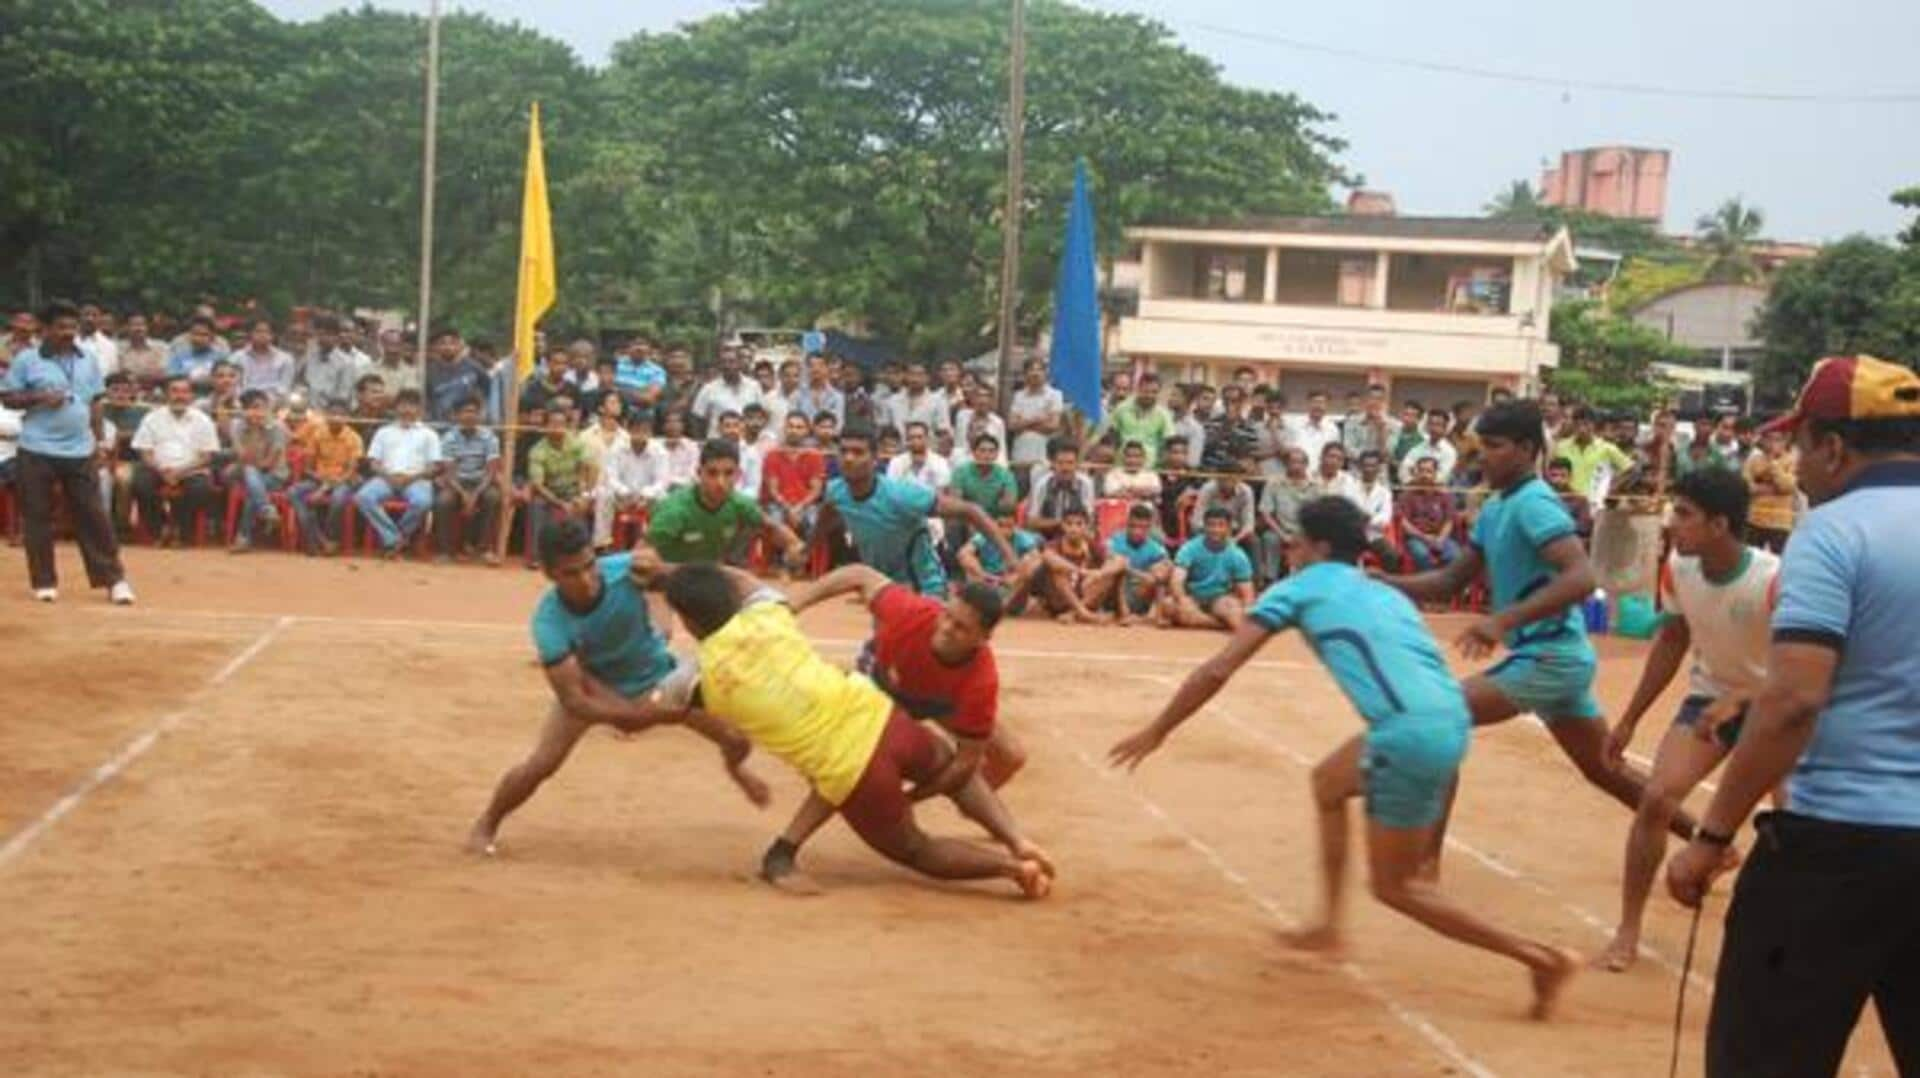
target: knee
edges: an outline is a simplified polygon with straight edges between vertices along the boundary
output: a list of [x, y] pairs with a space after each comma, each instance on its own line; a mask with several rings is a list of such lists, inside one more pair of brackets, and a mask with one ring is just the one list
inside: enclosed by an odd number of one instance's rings
[[1684, 799], [1686, 791], [1661, 783], [1649, 783], [1643, 793], [1637, 812], [1638, 818], [1644, 822], [1663, 827], [1678, 813]]
[[1369, 889], [1372, 896], [1382, 904], [1398, 911], [1404, 911], [1414, 904], [1413, 890], [1418, 885], [1410, 878], [1384, 876], [1376, 873], [1370, 878]]

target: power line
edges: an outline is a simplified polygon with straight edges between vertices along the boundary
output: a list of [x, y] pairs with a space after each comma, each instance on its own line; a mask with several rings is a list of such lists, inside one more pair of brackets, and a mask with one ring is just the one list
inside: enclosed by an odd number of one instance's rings
[[1166, 19], [1170, 23], [1221, 36], [1261, 42], [1299, 51], [1387, 66], [1565, 90], [1576, 89], [1683, 99], [1783, 103], [1890, 105], [1920, 103], [1920, 90], [1852, 94], [1775, 92], [1669, 86], [1649, 83], [1557, 77], [1390, 55], [1308, 41], [1275, 34], [1178, 19]]

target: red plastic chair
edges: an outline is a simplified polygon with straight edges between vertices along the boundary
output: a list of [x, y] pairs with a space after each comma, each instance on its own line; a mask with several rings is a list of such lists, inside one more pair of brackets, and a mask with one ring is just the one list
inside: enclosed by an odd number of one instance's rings
[[613, 525], [613, 536], [616, 546], [621, 549], [631, 549], [640, 538], [646, 534], [650, 523], [650, 510], [646, 507], [633, 507], [617, 512]]
[[1103, 546], [1112, 535], [1124, 529], [1133, 502], [1127, 499], [1117, 498], [1104, 498], [1096, 501], [1094, 512], [1096, 529], [1099, 541]]
[[[343, 545], [350, 549], [354, 546], [355, 526], [359, 522], [358, 542], [363, 554], [373, 555], [381, 551], [378, 534], [374, 528], [358, 520], [355, 503], [350, 500], [342, 524], [342, 531], [347, 540]], [[418, 557], [424, 558], [430, 556], [433, 531], [432, 515], [431, 510], [423, 519], [412, 546], [413, 553]], [[395, 521], [406, 512], [408, 504], [405, 498], [390, 498], [382, 501], [381, 506]]]
[[[269, 492], [269, 503], [275, 508], [280, 520], [280, 549], [291, 553], [299, 548], [297, 516], [293, 513], [290, 496], [283, 489]], [[230, 484], [226, 512], [224, 533], [226, 544], [231, 545], [237, 537], [238, 527], [244, 507], [245, 493], [244, 484]]]

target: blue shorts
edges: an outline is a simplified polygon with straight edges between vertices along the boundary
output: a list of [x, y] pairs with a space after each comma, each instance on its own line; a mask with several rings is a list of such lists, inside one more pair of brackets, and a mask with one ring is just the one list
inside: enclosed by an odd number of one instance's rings
[[1367, 730], [1361, 762], [1367, 817], [1388, 829], [1413, 829], [1430, 827], [1440, 819], [1469, 742], [1470, 719], [1460, 716], [1442, 720], [1397, 721]]
[[1539, 648], [1511, 654], [1484, 673], [1520, 713], [1533, 713], [1545, 721], [1599, 719], [1603, 714], [1591, 691], [1597, 667], [1596, 657], [1590, 646], [1583, 644], [1577, 648]]
[[[1683, 702], [1673, 721], [1676, 726], [1690, 729], [1698, 725], [1703, 712], [1715, 702], [1715, 698], [1701, 695], [1690, 695]], [[1737, 743], [1748, 712], [1747, 706], [1743, 705], [1734, 718], [1721, 726], [1714, 736], [1723, 749], [1731, 751]]]

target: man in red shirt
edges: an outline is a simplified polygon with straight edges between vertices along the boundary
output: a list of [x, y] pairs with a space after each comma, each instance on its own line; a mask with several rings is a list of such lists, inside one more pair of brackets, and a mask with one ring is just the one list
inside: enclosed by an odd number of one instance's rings
[[[980, 820], [979, 806], [997, 803], [996, 791], [1026, 763], [1026, 751], [998, 719], [998, 674], [989, 639], [1003, 612], [998, 592], [985, 584], [963, 583], [947, 601], [919, 595], [868, 566], [856, 564], [839, 568], [793, 594], [789, 603], [797, 613], [839, 595], [855, 591], [874, 617], [873, 635], [861, 652], [858, 667], [913, 718], [935, 722], [957, 742], [954, 756], [940, 775], [915, 789], [915, 799], [949, 795], [968, 817]], [[786, 889], [810, 894], [817, 889], [795, 870], [798, 848], [835, 813], [832, 805], [811, 793], [787, 828], [763, 855], [762, 878]]]
[[826, 480], [826, 462], [823, 453], [808, 445], [812, 430], [807, 416], [795, 410], [786, 417], [781, 445], [767, 453], [764, 461], [762, 487], [759, 497], [767, 517], [785, 524], [804, 539], [810, 539]]

